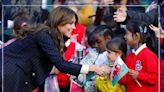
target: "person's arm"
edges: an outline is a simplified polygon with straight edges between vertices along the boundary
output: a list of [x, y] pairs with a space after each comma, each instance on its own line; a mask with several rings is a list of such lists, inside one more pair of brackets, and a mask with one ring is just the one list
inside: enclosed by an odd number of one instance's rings
[[150, 11], [146, 13], [140, 13], [133, 11], [127, 11], [127, 14], [128, 18], [132, 19], [136, 19], [139, 20], [144, 21], [148, 24], [153, 24], [157, 22], [158, 14], [158, 10], [159, 9], [155, 8]]
[[78, 73], [83, 73], [87, 74], [90, 70], [91, 71], [101, 74], [99, 75], [104, 74], [106, 73], [105, 71], [105, 67], [97, 67], [90, 65], [82, 65], [76, 64], [69, 62], [65, 61], [58, 51], [56, 46], [53, 40], [48, 32], [49, 31], [45, 31], [45, 30], [41, 32], [39, 32], [37, 33], [35, 38], [37, 43], [41, 49], [49, 59], [55, 66], [59, 71], [73, 75], [77, 76], [80, 74]]
[[145, 23], [149, 24], [147, 25], [153, 24], [157, 24], [158, 13], [157, 8], [154, 9], [146, 13], [141, 13], [134, 11], [129, 11], [131, 10], [124, 11], [120, 9], [117, 10], [117, 12], [115, 12], [114, 16], [114, 20], [117, 22], [124, 22], [128, 20], [129, 19], [134, 19], [135, 21], [135, 19], [143, 21], [145, 21]]

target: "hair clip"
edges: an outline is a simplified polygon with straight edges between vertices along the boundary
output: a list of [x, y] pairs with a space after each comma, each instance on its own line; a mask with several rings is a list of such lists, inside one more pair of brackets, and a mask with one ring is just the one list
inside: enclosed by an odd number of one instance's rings
[[140, 26], [139, 25], [140, 32], [143, 33], [147, 33], [147, 27], [145, 25], [144, 29]]

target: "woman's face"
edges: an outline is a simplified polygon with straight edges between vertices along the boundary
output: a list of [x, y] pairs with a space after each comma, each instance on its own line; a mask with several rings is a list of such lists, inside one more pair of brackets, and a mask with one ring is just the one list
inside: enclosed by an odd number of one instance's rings
[[75, 26], [75, 21], [76, 21], [75, 17], [73, 17], [71, 23], [68, 23], [64, 25], [60, 26], [58, 26], [58, 30], [65, 36], [68, 37], [70, 37], [73, 30], [73, 29], [77, 28]]

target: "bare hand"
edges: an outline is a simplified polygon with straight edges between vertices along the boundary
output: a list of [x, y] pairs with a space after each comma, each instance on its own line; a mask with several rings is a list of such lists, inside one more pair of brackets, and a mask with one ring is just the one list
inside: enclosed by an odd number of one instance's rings
[[126, 19], [127, 15], [126, 11], [119, 8], [115, 13], [114, 11], [114, 16], [113, 16], [115, 21], [118, 22], [124, 22]]
[[70, 38], [71, 42], [77, 42], [77, 38], [78, 34], [73, 34], [75, 35], [71, 35]]
[[157, 38], [164, 38], [164, 30], [161, 28], [155, 27], [155, 26], [151, 24], [150, 26], [149, 24], [149, 28], [155, 32]]
[[60, 72], [54, 65], [51, 71], [51, 73], [55, 73], [56, 74], [60, 73]]
[[157, 6], [158, 6], [156, 2], [153, 1], [149, 6], [148, 8], [149, 10], [150, 11], [155, 8], [157, 8]]
[[109, 68], [108, 68], [104, 65], [99, 65], [101, 66], [97, 66], [95, 70], [95, 71], [98, 75], [103, 76], [108, 75], [110, 72]]
[[138, 71], [130, 69], [129, 72], [129, 76], [130, 74], [131, 78], [136, 80], [138, 77]]

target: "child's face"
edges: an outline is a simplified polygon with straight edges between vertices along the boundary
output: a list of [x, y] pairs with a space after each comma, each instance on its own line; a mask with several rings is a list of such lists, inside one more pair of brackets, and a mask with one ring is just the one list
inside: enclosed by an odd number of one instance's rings
[[115, 62], [116, 58], [120, 55], [118, 53], [110, 50], [106, 51], [108, 52], [108, 58], [111, 62]]
[[132, 47], [135, 47], [138, 43], [139, 41], [140, 40], [135, 37], [137, 35], [134, 34], [133, 36], [132, 33], [130, 31], [126, 30], [126, 33], [125, 38], [127, 42], [128, 45]]
[[106, 38], [104, 36], [100, 36], [98, 33], [94, 35], [96, 36], [93, 38], [95, 38], [94, 41], [95, 41], [93, 45], [93, 47], [98, 49], [100, 53], [105, 51], [106, 49], [106, 45], [107, 41], [111, 39], [112, 38], [108, 39], [104, 39]]

